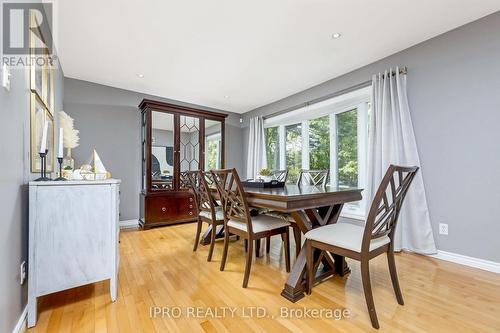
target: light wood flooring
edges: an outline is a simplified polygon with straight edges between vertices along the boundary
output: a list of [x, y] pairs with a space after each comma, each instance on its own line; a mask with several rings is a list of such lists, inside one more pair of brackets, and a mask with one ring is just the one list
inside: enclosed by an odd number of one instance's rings
[[[313, 293], [294, 304], [279, 296], [286, 278], [283, 254], [279, 237], [273, 237], [270, 256], [265, 254], [265, 244], [261, 249], [264, 255], [254, 260], [248, 288], [241, 288], [244, 266], [243, 240], [231, 242], [225, 272], [219, 271], [222, 242], [217, 242], [212, 262], [206, 262], [208, 247], [200, 246], [197, 252], [192, 252], [195, 224], [185, 224], [143, 231], [121, 231], [120, 258], [118, 300], [111, 304], [108, 281], [77, 288], [44, 297], [39, 300], [39, 314], [37, 326], [27, 332], [187, 332], [350, 332], [377, 331], [371, 327], [363, 294], [358, 262], [348, 261], [352, 272], [344, 278], [334, 277], [313, 288]], [[458, 265], [419, 255], [403, 253], [395, 256], [405, 303], [404, 307], [397, 304], [393, 291], [385, 254], [371, 261], [371, 277], [375, 303], [382, 332], [500, 332], [500, 275]], [[282, 318], [279, 313], [282, 307], [293, 309], [347, 309], [352, 313], [349, 319]], [[213, 310], [212, 315], [220, 315], [224, 306], [235, 310], [235, 317], [211, 318], [209, 313], [203, 318], [185, 318], [189, 307]], [[177, 319], [170, 319], [165, 316], [151, 317], [151, 306], [170, 308], [172, 312], [183, 311], [184, 315]], [[260, 307], [260, 314], [265, 310], [266, 318], [245, 318], [255, 306]]]

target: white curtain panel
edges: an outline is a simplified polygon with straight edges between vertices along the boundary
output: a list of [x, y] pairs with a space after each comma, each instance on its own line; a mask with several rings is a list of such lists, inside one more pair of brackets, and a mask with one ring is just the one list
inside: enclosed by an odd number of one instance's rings
[[[411, 119], [407, 93], [406, 75], [400, 74], [398, 68], [394, 71], [390, 70], [382, 74], [374, 75], [372, 79], [372, 106], [369, 128], [368, 171], [366, 195], [370, 203], [389, 165], [393, 164], [407, 166], [421, 166]], [[406, 196], [395, 233], [395, 251], [406, 250], [424, 254], [435, 254], [436, 250], [427, 203], [422, 173], [422, 168], [420, 168]]]
[[266, 158], [265, 133], [264, 135], [264, 121], [262, 117], [256, 117], [250, 119], [248, 146], [247, 171], [247, 178], [251, 178], [255, 179], [260, 171], [262, 169], [267, 167]]

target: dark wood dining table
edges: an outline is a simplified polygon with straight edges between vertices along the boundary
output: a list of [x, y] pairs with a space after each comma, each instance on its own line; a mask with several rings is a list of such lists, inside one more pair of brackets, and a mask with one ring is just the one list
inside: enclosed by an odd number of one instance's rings
[[[244, 188], [249, 206], [260, 208], [265, 208], [290, 214], [297, 225], [304, 234], [314, 228], [337, 222], [344, 204], [350, 202], [362, 200], [361, 189], [353, 188], [343, 189], [336, 187], [286, 185], [284, 188]], [[290, 301], [295, 302], [304, 297], [305, 286], [306, 256], [305, 246], [302, 246], [287, 280], [281, 295]], [[319, 268], [322, 262], [323, 266], [316, 275], [316, 280], [322, 280], [335, 273], [342, 276], [350, 271], [343, 256], [331, 256], [327, 253], [317, 253], [315, 257], [315, 267]]]
[[[290, 214], [300, 230], [304, 234], [312, 229], [337, 222], [344, 204], [362, 199], [361, 193], [362, 189], [354, 188], [340, 188], [332, 186], [307, 186], [287, 185], [280, 188], [245, 188], [245, 192], [249, 206], [256, 208], [263, 208]], [[305, 286], [306, 256], [305, 246], [302, 246], [282, 291], [281, 295], [294, 303], [304, 297]], [[323, 252], [317, 252], [315, 256], [315, 265], [317, 269], [316, 280], [321, 281], [334, 274], [342, 276], [350, 271], [344, 257]]]

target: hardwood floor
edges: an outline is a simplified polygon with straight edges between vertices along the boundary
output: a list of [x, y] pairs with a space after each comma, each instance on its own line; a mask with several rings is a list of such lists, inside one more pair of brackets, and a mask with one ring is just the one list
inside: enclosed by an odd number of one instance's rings
[[[245, 260], [242, 240], [230, 246], [225, 272], [219, 270], [223, 242], [217, 241], [212, 262], [206, 262], [208, 246], [200, 246], [197, 253], [192, 251], [196, 224], [186, 224], [142, 231], [126, 231], [121, 233], [118, 300], [111, 304], [108, 282], [97, 283], [40, 298], [37, 326], [27, 332], [250, 332], [343, 332], [378, 331], [371, 327], [362, 290], [359, 262], [349, 261], [352, 272], [345, 278], [334, 277], [313, 288], [313, 293], [294, 304], [279, 296], [286, 278], [284, 258], [280, 237], [273, 237], [270, 256], [263, 250], [260, 258], [255, 259], [247, 290], [241, 287]], [[405, 305], [398, 305], [392, 287], [385, 255], [372, 260], [370, 268], [375, 304], [382, 332], [500, 332], [500, 276], [495, 274], [413, 254], [404, 253], [395, 256]], [[349, 309], [351, 315], [349, 319], [280, 318], [280, 307], [301, 311], [305, 309]], [[224, 318], [185, 318], [189, 307], [213, 310], [212, 315], [221, 315], [223, 307], [236, 308], [234, 319], [230, 314]], [[185, 313], [178, 319], [150, 315], [153, 306], [169, 308], [171, 315], [176, 315], [177, 307]], [[266, 311], [267, 318], [244, 318], [254, 306], [262, 307], [260, 311]]]

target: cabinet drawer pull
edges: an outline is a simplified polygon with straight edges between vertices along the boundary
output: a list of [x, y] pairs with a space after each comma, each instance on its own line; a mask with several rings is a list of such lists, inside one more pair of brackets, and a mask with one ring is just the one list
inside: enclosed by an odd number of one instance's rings
[[165, 212], [166, 211], [166, 207], [162, 207], [162, 211]]
[[192, 202], [193, 200], [193, 198], [189, 198], [189, 201]]
[[189, 205], [189, 208], [192, 209], [193, 207], [193, 205]]
[[190, 211], [189, 214], [190, 216], [194, 214]]

